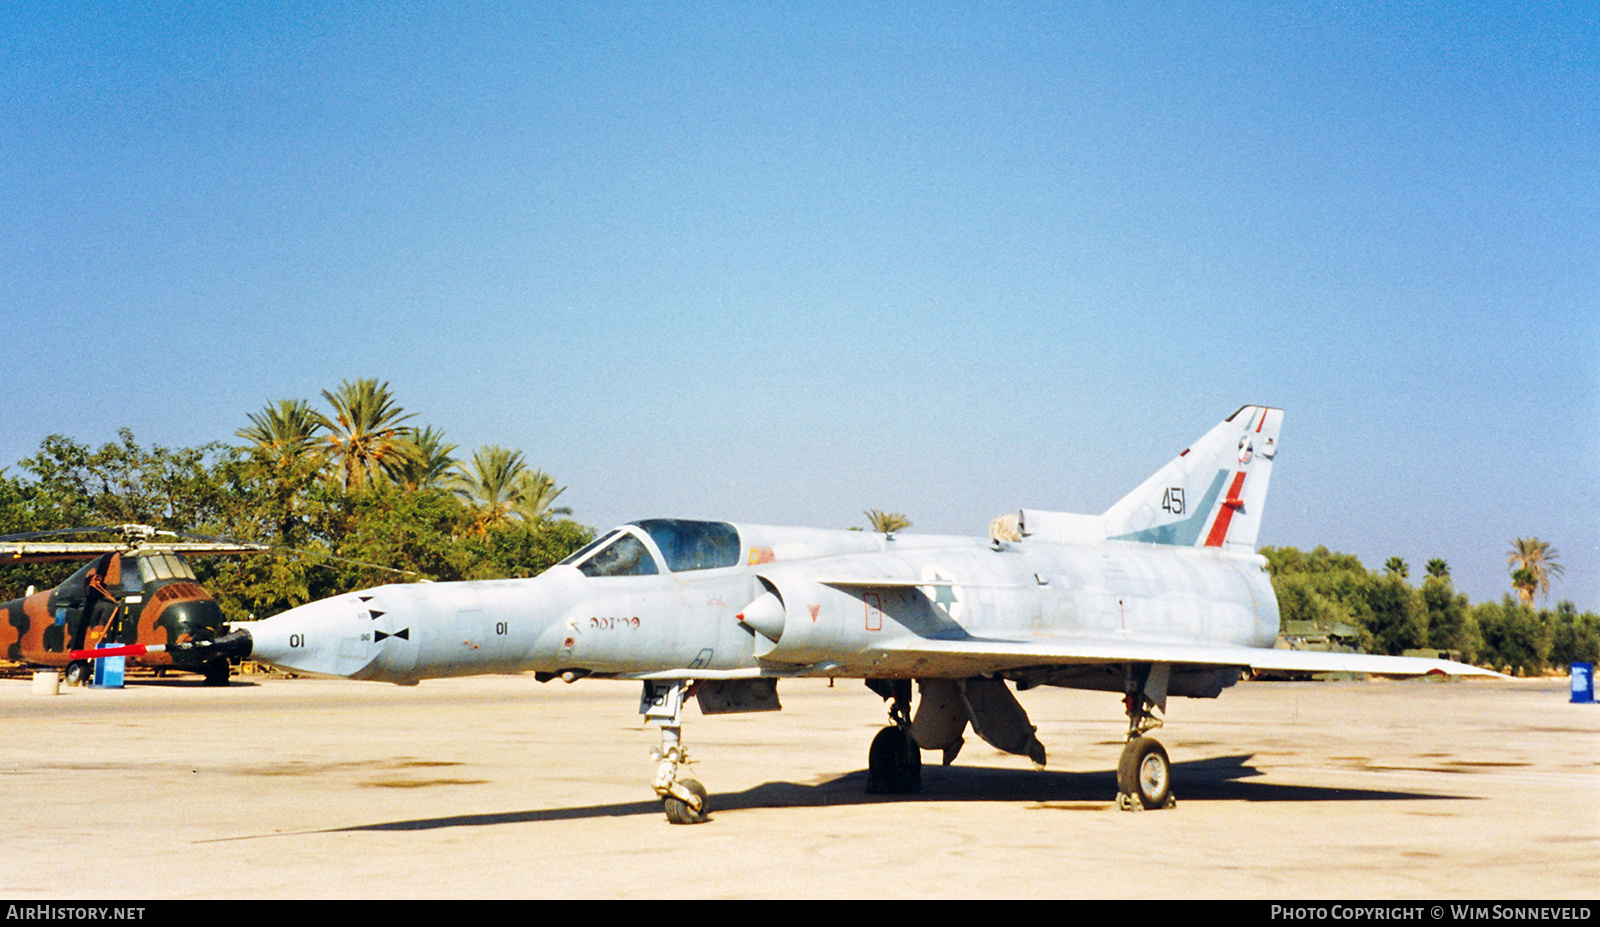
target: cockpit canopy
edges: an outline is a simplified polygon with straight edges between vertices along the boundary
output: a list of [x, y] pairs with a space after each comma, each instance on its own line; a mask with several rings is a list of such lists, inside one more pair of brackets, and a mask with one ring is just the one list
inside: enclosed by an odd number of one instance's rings
[[145, 551], [129, 553], [109, 553], [101, 555], [78, 570], [58, 588], [65, 601], [81, 601], [87, 588], [96, 587], [117, 598], [141, 593], [148, 582], [163, 580], [196, 581], [196, 574], [186, 560], [174, 551]]
[[740, 561], [741, 546], [737, 529], [728, 523], [667, 519], [647, 519], [614, 529], [561, 562], [575, 567], [586, 576], [597, 577], [657, 575], [660, 571], [656, 558], [642, 538], [646, 536], [665, 561], [666, 569], [674, 573], [736, 566]]

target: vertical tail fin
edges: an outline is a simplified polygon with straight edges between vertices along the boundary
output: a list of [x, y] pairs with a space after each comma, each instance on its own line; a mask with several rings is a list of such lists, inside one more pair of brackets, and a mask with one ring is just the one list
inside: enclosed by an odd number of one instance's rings
[[1263, 406], [1245, 406], [1211, 430], [1102, 515], [1106, 537], [1113, 539], [1184, 546], [1198, 546], [1251, 550], [1255, 547], [1272, 464], [1276, 454], [1283, 411]]

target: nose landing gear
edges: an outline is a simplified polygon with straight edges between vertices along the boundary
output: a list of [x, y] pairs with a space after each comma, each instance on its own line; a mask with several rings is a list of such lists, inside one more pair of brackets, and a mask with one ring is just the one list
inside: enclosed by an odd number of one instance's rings
[[691, 762], [681, 740], [681, 713], [683, 702], [692, 684], [689, 680], [661, 683], [645, 681], [641, 709], [646, 721], [661, 724], [661, 745], [652, 750], [652, 759], [658, 762], [657, 774], [651, 786], [662, 800], [666, 818], [672, 824], [696, 824], [709, 820], [709, 793], [697, 780], [678, 777], [679, 767]]

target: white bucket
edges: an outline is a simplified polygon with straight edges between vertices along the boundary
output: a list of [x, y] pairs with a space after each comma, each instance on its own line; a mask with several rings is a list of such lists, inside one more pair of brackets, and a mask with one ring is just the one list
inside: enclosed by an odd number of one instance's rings
[[33, 693], [43, 695], [58, 695], [60, 691], [61, 675], [59, 671], [49, 670], [47, 671], [36, 671], [33, 675]]

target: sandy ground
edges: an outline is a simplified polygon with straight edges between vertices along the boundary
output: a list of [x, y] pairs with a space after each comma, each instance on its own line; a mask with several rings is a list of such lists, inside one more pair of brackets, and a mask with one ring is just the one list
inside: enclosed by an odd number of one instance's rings
[[125, 689], [35, 694], [30, 680], [0, 680], [6, 738], [0, 781], [9, 834], [0, 846], [0, 895], [10, 899], [593, 897], [602, 898], [892, 898], [1061, 897], [1345, 899], [1594, 898], [1600, 881], [1600, 705], [1570, 705], [1566, 679], [1444, 682], [1246, 683], [1213, 700], [1175, 699], [1160, 738], [1174, 758], [1176, 809], [1135, 814], [1114, 810], [1114, 771], [1125, 723], [1117, 695], [1037, 689], [1020, 694], [1051, 757], [1042, 772], [971, 737], [955, 767], [926, 766], [921, 797], [864, 796], [866, 747], [886, 717], [883, 703], [855, 680], [782, 682], [782, 713], [684, 718], [695, 776], [712, 791], [713, 820], [692, 827], [668, 825], [648, 786], [658, 734], [637, 715], [638, 684], [600, 681], [541, 685], [528, 676], [429, 681], [411, 688], [355, 682], [244, 677], [226, 689], [205, 689], [195, 680], [136, 680]]

